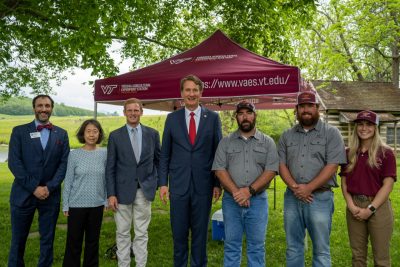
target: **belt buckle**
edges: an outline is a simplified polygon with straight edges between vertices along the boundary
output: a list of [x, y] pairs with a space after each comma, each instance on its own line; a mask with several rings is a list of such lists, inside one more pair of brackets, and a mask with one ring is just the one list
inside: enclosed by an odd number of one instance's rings
[[361, 201], [365, 201], [369, 200], [368, 196], [364, 195], [356, 195], [356, 198]]

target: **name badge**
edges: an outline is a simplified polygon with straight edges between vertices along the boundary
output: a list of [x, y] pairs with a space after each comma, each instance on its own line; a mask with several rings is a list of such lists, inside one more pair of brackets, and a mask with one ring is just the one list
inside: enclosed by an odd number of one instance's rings
[[30, 133], [30, 135], [31, 139], [36, 138], [40, 138], [41, 134], [40, 136], [40, 132], [34, 132]]

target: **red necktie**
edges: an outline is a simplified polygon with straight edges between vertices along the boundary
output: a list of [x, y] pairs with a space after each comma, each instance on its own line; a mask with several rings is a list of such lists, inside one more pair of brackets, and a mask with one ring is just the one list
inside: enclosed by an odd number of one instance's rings
[[196, 125], [194, 117], [195, 113], [193, 112], [191, 112], [190, 115], [191, 116], [189, 124], [189, 138], [192, 145], [194, 145], [196, 136]]
[[53, 127], [51, 123], [45, 125], [39, 124], [37, 127], [37, 131], [39, 131], [39, 132], [43, 130], [45, 128], [49, 130], [52, 130]]

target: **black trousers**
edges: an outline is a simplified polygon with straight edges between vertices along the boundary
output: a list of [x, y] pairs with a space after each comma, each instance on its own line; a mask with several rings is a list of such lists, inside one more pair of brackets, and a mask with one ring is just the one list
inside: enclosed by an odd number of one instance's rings
[[103, 215], [104, 206], [98, 206], [100, 207], [88, 208], [70, 208], [69, 211], [66, 248], [63, 263], [63, 267], [79, 267], [80, 265], [81, 254], [82, 250], [83, 238], [85, 238], [84, 256], [83, 265], [84, 267], [93, 266], [99, 266], [99, 238]]

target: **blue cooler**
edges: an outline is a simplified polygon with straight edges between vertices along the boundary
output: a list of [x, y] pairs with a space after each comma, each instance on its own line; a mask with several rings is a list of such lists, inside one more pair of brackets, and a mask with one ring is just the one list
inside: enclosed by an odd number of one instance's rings
[[223, 241], [225, 238], [224, 228], [223, 215], [222, 209], [218, 210], [212, 215], [212, 239], [214, 240]]

